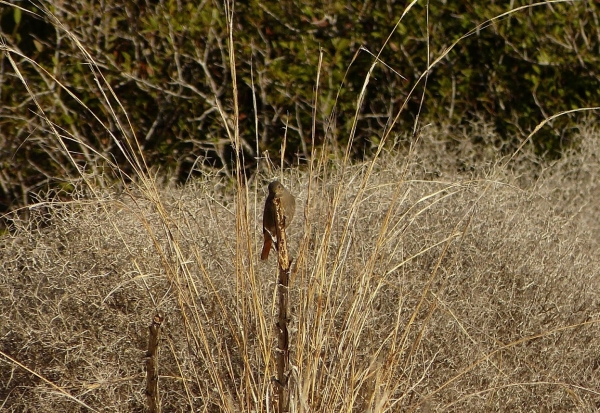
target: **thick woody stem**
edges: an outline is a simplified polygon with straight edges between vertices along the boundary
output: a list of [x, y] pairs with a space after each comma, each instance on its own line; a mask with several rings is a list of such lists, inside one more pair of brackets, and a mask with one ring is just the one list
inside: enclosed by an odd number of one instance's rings
[[147, 373], [146, 394], [149, 413], [160, 413], [160, 406], [158, 386], [158, 347], [160, 335], [160, 329], [163, 319], [164, 318], [157, 314], [154, 317], [149, 329], [148, 350], [146, 354], [146, 369]]
[[279, 270], [278, 285], [278, 296], [279, 312], [277, 324], [278, 332], [278, 346], [276, 354], [277, 366], [278, 396], [279, 413], [289, 412], [289, 392], [287, 376], [289, 369], [289, 336], [287, 323], [289, 319], [288, 314], [289, 305], [288, 298], [290, 264], [285, 233], [285, 219], [280, 198], [275, 198], [274, 203], [276, 214], [278, 265]]

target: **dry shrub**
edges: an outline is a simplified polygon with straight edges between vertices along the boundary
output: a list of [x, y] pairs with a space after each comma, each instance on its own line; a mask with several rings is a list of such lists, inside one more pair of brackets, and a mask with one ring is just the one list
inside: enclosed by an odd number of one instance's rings
[[[312, 174], [298, 170], [286, 171], [283, 182], [297, 195], [298, 212], [288, 234], [293, 257], [290, 379], [293, 411], [512, 411], [596, 411], [600, 406], [600, 367], [598, 225], [598, 131], [592, 127], [581, 127], [581, 149], [551, 166], [522, 155], [510, 163], [480, 154], [459, 140], [450, 145], [442, 130], [426, 130], [411, 155], [394, 150], [374, 161], [352, 166], [333, 162], [321, 166]], [[183, 187], [161, 186], [155, 194], [145, 182], [121, 192], [104, 190], [91, 197], [84, 189], [77, 201], [64, 203], [49, 198], [32, 209], [30, 221], [14, 221], [10, 232], [1, 238], [0, 324], [0, 405], [7, 411], [85, 411], [68, 394], [97, 411], [143, 411], [145, 331], [155, 312], [166, 316], [160, 354], [160, 387], [163, 411], [270, 411], [274, 393], [275, 356], [274, 261], [259, 262], [260, 220], [267, 179], [259, 179], [243, 189], [213, 175]], [[493, 139], [489, 129], [479, 128], [479, 133]]]

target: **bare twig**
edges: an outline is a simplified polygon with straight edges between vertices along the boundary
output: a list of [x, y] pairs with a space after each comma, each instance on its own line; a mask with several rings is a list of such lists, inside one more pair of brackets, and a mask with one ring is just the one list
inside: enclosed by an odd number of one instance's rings
[[288, 312], [289, 304], [288, 300], [289, 286], [290, 263], [287, 247], [285, 232], [285, 219], [280, 198], [274, 198], [277, 220], [277, 243], [279, 269], [278, 288], [278, 298], [279, 312], [277, 324], [278, 334], [278, 345], [276, 358], [277, 362], [278, 404], [278, 409], [279, 413], [289, 412], [289, 391], [287, 377], [289, 369], [289, 351]]
[[160, 403], [158, 387], [158, 347], [160, 335], [160, 329], [163, 319], [163, 317], [157, 314], [154, 317], [151, 324], [148, 328], [149, 332], [148, 345], [148, 350], [146, 354], [146, 394], [148, 409], [148, 413], [160, 413]]

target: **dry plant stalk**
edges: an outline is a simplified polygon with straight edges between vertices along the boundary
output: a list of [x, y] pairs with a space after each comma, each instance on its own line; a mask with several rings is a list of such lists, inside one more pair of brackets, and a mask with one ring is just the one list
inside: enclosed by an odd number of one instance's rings
[[278, 343], [276, 359], [277, 363], [278, 407], [279, 413], [289, 412], [289, 393], [287, 375], [289, 368], [289, 353], [288, 312], [289, 275], [291, 262], [289, 259], [285, 234], [285, 219], [280, 197], [273, 200], [276, 212], [278, 264], [279, 271], [278, 276], [278, 300], [279, 310], [277, 326], [278, 328]]
[[146, 394], [148, 409], [148, 413], [160, 413], [160, 407], [158, 387], [158, 344], [160, 336], [160, 329], [163, 318], [159, 314], [155, 315], [151, 324], [148, 328], [149, 330], [148, 349], [146, 355], [146, 367], [147, 375]]

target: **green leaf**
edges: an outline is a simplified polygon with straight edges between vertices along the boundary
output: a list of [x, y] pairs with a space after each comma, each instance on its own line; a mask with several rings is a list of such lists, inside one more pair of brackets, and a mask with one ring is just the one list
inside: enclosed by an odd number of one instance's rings
[[13, 10], [13, 16], [16, 26], [17, 26], [20, 24], [22, 15], [21, 9], [17, 7], [16, 6]]

